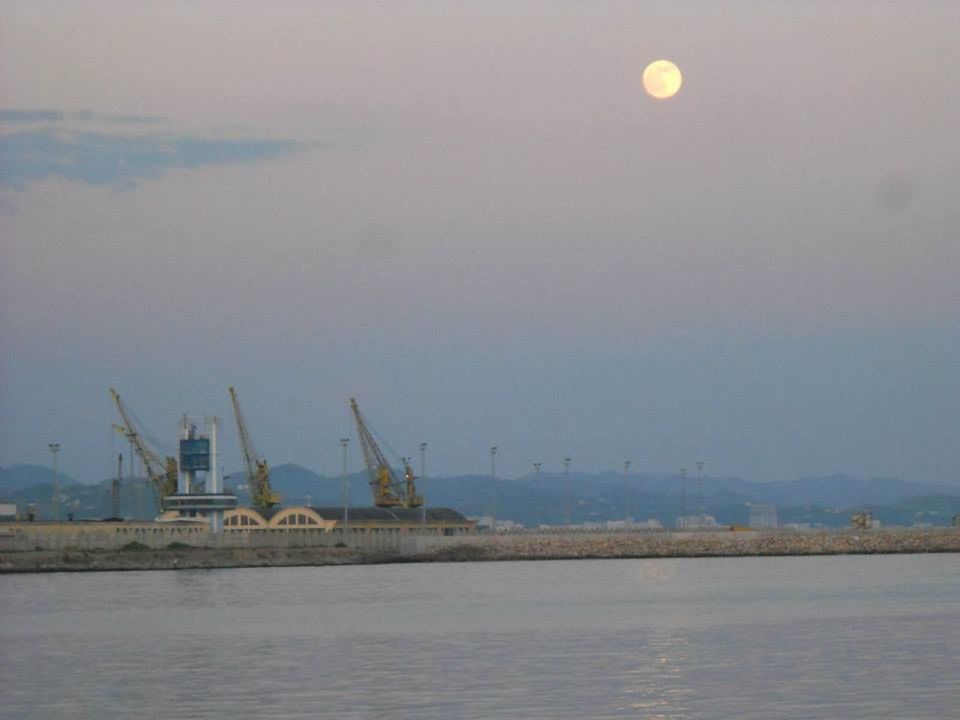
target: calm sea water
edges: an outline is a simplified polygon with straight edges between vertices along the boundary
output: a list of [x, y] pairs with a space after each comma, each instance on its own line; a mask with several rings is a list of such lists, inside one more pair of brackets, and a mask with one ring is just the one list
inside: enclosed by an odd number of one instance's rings
[[960, 711], [960, 555], [929, 556], [577, 561], [0, 576], [0, 716], [7, 718], [849, 718], [959, 718]]

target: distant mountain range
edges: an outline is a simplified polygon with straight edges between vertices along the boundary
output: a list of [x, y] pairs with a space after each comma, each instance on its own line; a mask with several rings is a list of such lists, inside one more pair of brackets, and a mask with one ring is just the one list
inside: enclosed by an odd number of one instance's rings
[[[54, 473], [50, 467], [46, 466], [27, 464], [21, 464], [8, 467], [0, 467], [0, 498], [5, 498], [16, 492], [39, 484], [46, 483], [52, 486]], [[59, 481], [62, 486], [79, 484], [77, 480], [70, 476], [60, 472]]]
[[[600, 473], [546, 474], [492, 482], [490, 476], [470, 475], [419, 479], [418, 486], [430, 505], [452, 507], [468, 515], [493, 515], [528, 525], [597, 522], [631, 516], [638, 520], [657, 518], [666, 526], [673, 525], [681, 510], [682, 484], [679, 475]], [[847, 525], [851, 511], [868, 508], [886, 524], [909, 525], [920, 522], [946, 526], [960, 510], [960, 486], [935, 485], [890, 478], [862, 479], [838, 475], [781, 482], [759, 483], [733, 478], [703, 478], [702, 493], [695, 476], [685, 479], [687, 514], [696, 514], [701, 508], [722, 524], [746, 524], [751, 502], [777, 505], [781, 521], [833, 526]], [[272, 468], [272, 483], [286, 505], [341, 506], [344, 501], [343, 479], [322, 476], [293, 463]], [[21, 505], [36, 503], [41, 517], [52, 517], [52, 470], [42, 466], [20, 465], [0, 469], [0, 497], [12, 499]], [[62, 508], [71, 507], [77, 519], [106, 516], [110, 509], [110, 479], [94, 485], [83, 485], [61, 472]], [[140, 478], [131, 484], [125, 479], [121, 494], [121, 512], [126, 517], [149, 518], [154, 511], [152, 492]], [[349, 501], [352, 506], [366, 506], [372, 502], [365, 472], [349, 476]], [[243, 472], [230, 474], [226, 484], [237, 491], [241, 504], [250, 503]]]

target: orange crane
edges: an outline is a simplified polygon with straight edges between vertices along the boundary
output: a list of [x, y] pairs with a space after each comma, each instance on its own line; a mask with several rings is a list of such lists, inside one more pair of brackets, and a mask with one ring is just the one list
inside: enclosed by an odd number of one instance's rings
[[280, 497], [272, 491], [270, 480], [270, 470], [266, 460], [258, 458], [249, 432], [243, 417], [235, 387], [228, 387], [233, 407], [240, 441], [247, 470], [247, 477], [253, 506], [257, 508], [270, 508], [280, 503]]
[[375, 506], [380, 507], [396, 507], [415, 508], [423, 505], [423, 497], [416, 493], [414, 473], [407, 459], [403, 459], [405, 475], [402, 485], [376, 441], [372, 432], [359, 410], [356, 400], [351, 397], [350, 404], [355, 420], [362, 450], [369, 477], [369, 481]]
[[164, 511], [164, 498], [176, 493], [179, 468], [175, 457], [162, 457], [147, 445], [132, 418], [132, 414], [114, 388], [109, 389], [123, 422], [123, 427], [114, 424], [114, 428], [123, 433], [131, 442], [135, 452], [140, 459], [149, 481], [153, 488], [159, 510]]

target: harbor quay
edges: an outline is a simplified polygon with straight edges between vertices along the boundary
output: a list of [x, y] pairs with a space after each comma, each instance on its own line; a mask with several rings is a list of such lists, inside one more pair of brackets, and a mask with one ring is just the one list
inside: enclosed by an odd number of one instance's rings
[[470, 533], [447, 535], [402, 528], [377, 531], [299, 529], [284, 531], [242, 530], [214, 533], [204, 526], [171, 526], [160, 523], [124, 523], [81, 526], [62, 523], [19, 523], [0, 530], [0, 572], [38, 572], [96, 570], [134, 570], [417, 562], [544, 560], [606, 558], [659, 558], [932, 553], [960, 553], [960, 528], [918, 528], [862, 530], [599, 531], [555, 529], [501, 533]]

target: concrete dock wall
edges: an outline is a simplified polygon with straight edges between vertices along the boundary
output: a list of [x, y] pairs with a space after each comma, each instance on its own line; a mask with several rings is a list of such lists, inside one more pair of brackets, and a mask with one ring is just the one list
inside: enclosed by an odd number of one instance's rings
[[325, 531], [314, 529], [242, 529], [213, 533], [204, 525], [166, 525], [159, 523], [13, 523], [0, 528], [0, 551], [15, 552], [62, 550], [121, 550], [136, 545], [156, 550], [180, 546], [220, 549], [239, 548], [265, 548], [274, 549], [348, 546], [356, 549], [374, 551], [398, 551], [400, 547], [400, 535], [405, 531], [398, 529], [351, 529], [344, 535], [342, 530]]
[[204, 526], [165, 526], [157, 524], [63, 524], [23, 523], [0, 527], [0, 572], [40, 572], [96, 570], [143, 570], [412, 562], [541, 560], [579, 558], [636, 558], [765, 556], [862, 554], [931, 553], [960, 552], [960, 529], [842, 530], [797, 532], [781, 531], [669, 532], [537, 532], [443, 536], [402, 529], [349, 531], [345, 539], [339, 530], [241, 530], [212, 534]]

